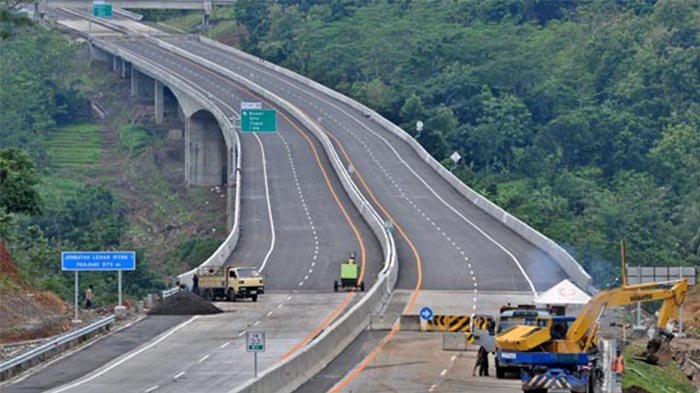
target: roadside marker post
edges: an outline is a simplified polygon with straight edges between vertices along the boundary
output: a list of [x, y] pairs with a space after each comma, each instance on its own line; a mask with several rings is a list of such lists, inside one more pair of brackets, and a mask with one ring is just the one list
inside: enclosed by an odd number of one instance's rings
[[79, 298], [79, 271], [118, 271], [118, 298], [119, 306], [123, 306], [122, 283], [122, 271], [134, 271], [136, 263], [135, 251], [115, 252], [94, 252], [72, 251], [66, 251], [61, 253], [61, 262], [63, 271], [75, 271], [74, 285], [75, 295], [74, 304], [75, 310], [74, 319], [78, 322]]
[[258, 373], [257, 356], [258, 352], [265, 352], [265, 331], [247, 331], [246, 337], [247, 345], [247, 352], [252, 352], [254, 355], [254, 378], [258, 379], [257, 378]]

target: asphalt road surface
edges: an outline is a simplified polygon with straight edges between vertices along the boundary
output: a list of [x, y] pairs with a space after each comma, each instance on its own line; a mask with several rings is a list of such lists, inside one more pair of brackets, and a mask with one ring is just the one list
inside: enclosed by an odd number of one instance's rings
[[[347, 259], [349, 252], [356, 252], [361, 264], [363, 248], [368, 286], [383, 265], [383, 257], [377, 240], [367, 225], [357, 212], [337, 180], [325, 154], [318, 143], [310, 137], [308, 132], [280, 113], [278, 117], [278, 133], [254, 135], [241, 134], [243, 161], [241, 195], [241, 236], [237, 247], [231, 258], [231, 263], [258, 266], [267, 278], [267, 284], [271, 290], [309, 289], [314, 290], [332, 290], [334, 280], [338, 278], [340, 263]], [[224, 77], [158, 47], [138, 40], [119, 42], [121, 47], [157, 62], [164, 70], [186, 79], [193, 86], [216, 97], [228, 117], [236, 115], [241, 101], [260, 101], [257, 97]]]
[[[201, 42], [170, 36], [169, 42], [240, 74], [281, 96], [304, 111], [338, 141], [337, 145], [347, 152], [356, 174], [363, 176], [367, 186], [364, 191], [376, 195], [378, 201], [405, 231], [409, 240], [398, 239], [401, 270], [398, 286], [402, 288], [414, 288], [420, 268], [422, 274], [422, 289], [463, 289], [524, 291], [543, 290], [563, 279], [565, 275], [556, 263], [540, 250], [488, 215], [463, 197], [427, 165], [406, 143], [350, 107], [336, 100], [312, 90], [289, 78], [266, 68], [258, 62], [247, 60]], [[419, 266], [408, 241], [415, 245], [421, 260]]]

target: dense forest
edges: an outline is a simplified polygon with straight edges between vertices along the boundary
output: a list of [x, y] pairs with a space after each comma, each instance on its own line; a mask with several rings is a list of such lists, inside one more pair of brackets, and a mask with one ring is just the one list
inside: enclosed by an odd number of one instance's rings
[[[35, 25], [31, 21], [9, 9], [7, 2], [0, 2], [0, 240], [10, 248], [27, 284], [59, 293], [65, 298], [70, 298], [72, 275], [61, 273], [60, 250], [96, 250], [117, 249], [128, 226], [124, 204], [106, 187], [82, 182], [76, 177], [69, 179], [56, 175], [46, 143], [59, 126], [91, 119], [85, 79], [87, 62], [76, 56], [80, 48], [58, 33]], [[136, 273], [125, 273], [125, 292], [135, 295], [162, 285], [151, 271], [144, 264]], [[99, 303], [103, 304], [115, 297], [116, 274], [85, 273], [85, 280], [95, 285]], [[0, 276], [0, 292], [13, 284]]]
[[[700, 264], [700, 3], [692, 1], [603, 1], [599, 2], [490, 0], [442, 1], [376, 1], [360, 0], [259, 2], [255, 0], [239, 0], [235, 7], [236, 19], [243, 31], [241, 44], [244, 49], [295, 70], [367, 104], [414, 135], [440, 161], [457, 151], [464, 157], [454, 172], [465, 182], [567, 248], [593, 275], [599, 285], [608, 285], [619, 273], [618, 240], [627, 239], [629, 264]], [[418, 119], [426, 124], [419, 136], [414, 127]]]

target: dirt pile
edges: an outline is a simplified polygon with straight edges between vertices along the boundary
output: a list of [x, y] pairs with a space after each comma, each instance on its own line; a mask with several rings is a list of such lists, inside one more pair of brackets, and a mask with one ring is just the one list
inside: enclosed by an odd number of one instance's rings
[[0, 240], [0, 343], [2, 344], [48, 337], [65, 332], [71, 328], [71, 308], [54, 293], [49, 291], [38, 291], [27, 286], [21, 279], [18, 267], [14, 262], [4, 244]]
[[684, 305], [684, 323], [688, 333], [694, 333], [694, 331], [698, 331], [700, 327], [700, 285], [693, 285], [695, 286], [690, 286], [688, 291]]
[[[9, 253], [4, 244], [2, 239], [0, 239], [0, 276], [2, 276], [3, 280], [9, 280], [13, 284], [20, 287], [24, 287], [24, 285], [20, 278], [19, 269], [13, 261]], [[11, 283], [3, 283], [3, 285], [8, 285]]]
[[691, 338], [681, 338], [677, 337], [672, 340], [671, 347], [674, 359], [680, 368], [694, 385], [700, 387], [700, 340]]
[[149, 312], [149, 315], [203, 315], [220, 313], [223, 311], [199, 296], [190, 292], [179, 292], [166, 298], [157, 305], [154, 309]]

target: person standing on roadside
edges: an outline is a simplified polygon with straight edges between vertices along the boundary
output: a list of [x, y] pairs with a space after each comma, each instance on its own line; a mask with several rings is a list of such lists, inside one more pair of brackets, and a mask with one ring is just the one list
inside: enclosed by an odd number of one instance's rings
[[483, 348], [485, 347], [481, 346], [480, 347], [477, 354], [476, 361], [473, 368], [472, 375], [472, 376], [476, 376], [477, 369], [479, 369], [481, 364], [481, 352]]
[[85, 295], [86, 303], [86, 307], [88, 310], [92, 310], [94, 306], [93, 299], [94, 295], [93, 290], [93, 286], [89, 285], [87, 290], [86, 291]]
[[196, 294], [199, 294], [200, 290], [199, 289], [199, 278], [197, 274], [195, 273], [192, 278], [193, 285], [192, 288], [192, 292]]
[[618, 382], [621, 382], [622, 378], [622, 375], [624, 371], [624, 359], [622, 355], [620, 350], [617, 350], [611, 366], [611, 370], [615, 375]]

